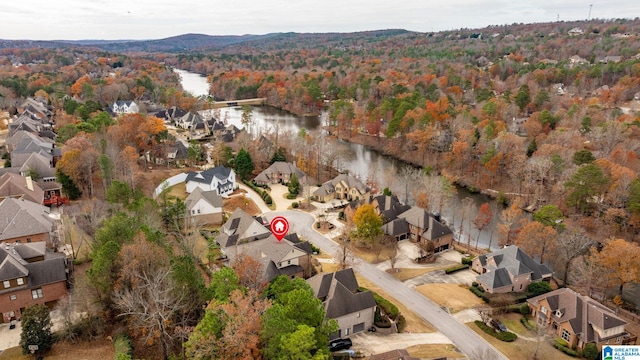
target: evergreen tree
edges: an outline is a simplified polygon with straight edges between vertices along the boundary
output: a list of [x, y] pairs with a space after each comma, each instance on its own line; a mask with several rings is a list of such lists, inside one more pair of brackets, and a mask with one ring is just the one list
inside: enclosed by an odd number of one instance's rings
[[234, 162], [236, 174], [243, 180], [249, 180], [252, 174], [254, 167], [250, 154], [243, 148], [239, 152], [236, 157]]
[[298, 195], [300, 191], [300, 182], [299, 182], [297, 174], [293, 173], [288, 184], [288, 190], [290, 194], [293, 194]]
[[22, 313], [22, 318], [21, 322], [22, 326], [22, 332], [20, 338], [20, 346], [24, 355], [30, 353], [29, 346], [32, 345], [37, 345], [38, 347], [37, 353], [44, 353], [50, 350], [54, 342], [51, 327], [52, 324], [48, 307], [43, 304], [27, 307]]
[[536, 140], [534, 137], [533, 139], [529, 144], [527, 148], [526, 155], [530, 158], [537, 150], [537, 145]]
[[56, 174], [57, 181], [62, 185], [62, 189], [67, 196], [72, 200], [78, 199], [82, 194], [80, 190], [70, 177], [61, 171], [59, 169]]

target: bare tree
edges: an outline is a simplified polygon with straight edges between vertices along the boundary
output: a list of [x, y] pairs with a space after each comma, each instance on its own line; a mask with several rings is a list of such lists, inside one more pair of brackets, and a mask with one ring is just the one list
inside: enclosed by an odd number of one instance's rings
[[467, 239], [467, 250], [470, 250], [471, 232], [472, 215], [475, 209], [475, 202], [472, 197], [467, 197], [462, 200], [462, 205], [461, 214], [462, 216], [460, 226], [460, 240], [462, 237], [462, 233], [465, 219], [467, 223], [467, 232], [468, 230]]
[[572, 229], [564, 232], [557, 238], [557, 250], [562, 259], [564, 265], [563, 282], [563, 286], [567, 286], [567, 281], [573, 260], [587, 252], [591, 246], [593, 242], [582, 230], [576, 229]]
[[145, 336], [147, 344], [152, 344], [157, 338], [160, 342], [164, 359], [169, 359], [169, 348], [175, 334], [173, 330], [173, 319], [185, 309], [186, 300], [183, 293], [175, 290], [171, 275], [171, 270], [167, 268], [161, 268], [148, 273], [144, 272], [134, 275], [138, 280], [139, 285], [135, 288], [123, 287], [117, 289], [114, 295], [114, 303], [121, 312], [118, 316], [125, 317], [131, 326]]

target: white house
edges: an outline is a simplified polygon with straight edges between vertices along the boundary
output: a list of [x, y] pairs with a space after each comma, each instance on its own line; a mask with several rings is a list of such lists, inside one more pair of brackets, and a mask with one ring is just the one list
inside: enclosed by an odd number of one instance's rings
[[222, 198], [218, 195], [216, 191], [204, 191], [197, 186], [192, 193], [186, 198], [185, 202], [187, 213], [187, 218], [190, 226], [197, 225], [218, 225], [222, 224], [223, 216], [223, 203]]
[[126, 114], [139, 113], [140, 109], [138, 105], [133, 101], [117, 101], [115, 102], [114, 102], [111, 109], [113, 113], [118, 115], [121, 114]]
[[185, 180], [187, 193], [192, 193], [197, 187], [204, 191], [216, 191], [219, 196], [226, 197], [234, 191], [236, 187], [236, 177], [235, 173], [232, 169], [222, 166], [218, 166], [207, 170], [199, 172], [189, 172]]

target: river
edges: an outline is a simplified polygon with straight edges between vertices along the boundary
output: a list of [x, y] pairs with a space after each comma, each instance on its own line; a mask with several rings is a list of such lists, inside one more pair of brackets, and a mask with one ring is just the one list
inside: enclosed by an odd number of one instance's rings
[[[403, 168], [411, 166], [394, 158], [383, 155], [362, 145], [339, 140], [339, 151], [341, 155], [335, 166], [341, 171], [346, 171], [362, 180], [372, 177], [376, 179], [381, 188], [388, 187], [401, 201], [405, 201], [405, 183], [400, 174]], [[298, 116], [276, 108], [265, 106], [252, 106], [252, 120], [249, 131], [254, 136], [277, 129], [281, 132], [289, 131], [296, 134], [302, 129], [313, 131], [319, 130], [322, 124], [326, 123], [326, 111], [319, 116]], [[468, 197], [474, 200], [475, 205], [473, 213], [469, 216], [472, 221], [476, 216], [478, 208], [483, 202], [495, 202], [486, 196], [470, 192], [463, 188], [458, 187], [441, 214], [443, 220], [450, 225], [454, 224], [453, 229], [456, 234], [460, 232], [462, 200]], [[183, 70], [175, 69], [181, 76], [183, 89], [193, 94], [208, 94], [209, 87], [206, 77]], [[243, 110], [239, 107], [220, 109], [220, 119], [228, 124], [232, 124], [240, 128], [244, 127], [241, 121]], [[490, 228], [482, 232], [478, 242], [478, 247], [487, 249], [490, 239], [490, 234], [495, 232], [495, 220]], [[466, 243], [469, 236], [471, 237], [471, 244], [475, 245], [477, 231], [471, 224], [471, 235], [467, 230], [467, 221], [459, 236], [462, 243]], [[493, 234], [491, 246], [492, 250], [497, 250], [497, 235]], [[494, 214], [494, 220], [499, 215]], [[413, 202], [410, 198], [408, 204]]]

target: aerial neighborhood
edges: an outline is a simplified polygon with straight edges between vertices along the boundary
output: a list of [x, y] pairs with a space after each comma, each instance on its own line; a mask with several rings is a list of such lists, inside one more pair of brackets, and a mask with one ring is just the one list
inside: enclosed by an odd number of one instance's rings
[[[194, 34], [152, 41], [78, 43], [0, 40], [0, 303], [0, 359], [35, 358], [198, 359], [534, 359], [597, 358], [613, 346], [637, 347], [640, 324], [640, 25], [637, 20], [596, 20], [509, 25], [426, 33], [398, 30], [327, 34], [281, 34], [215, 38]], [[191, 74], [209, 91], [199, 95], [185, 78]]]

